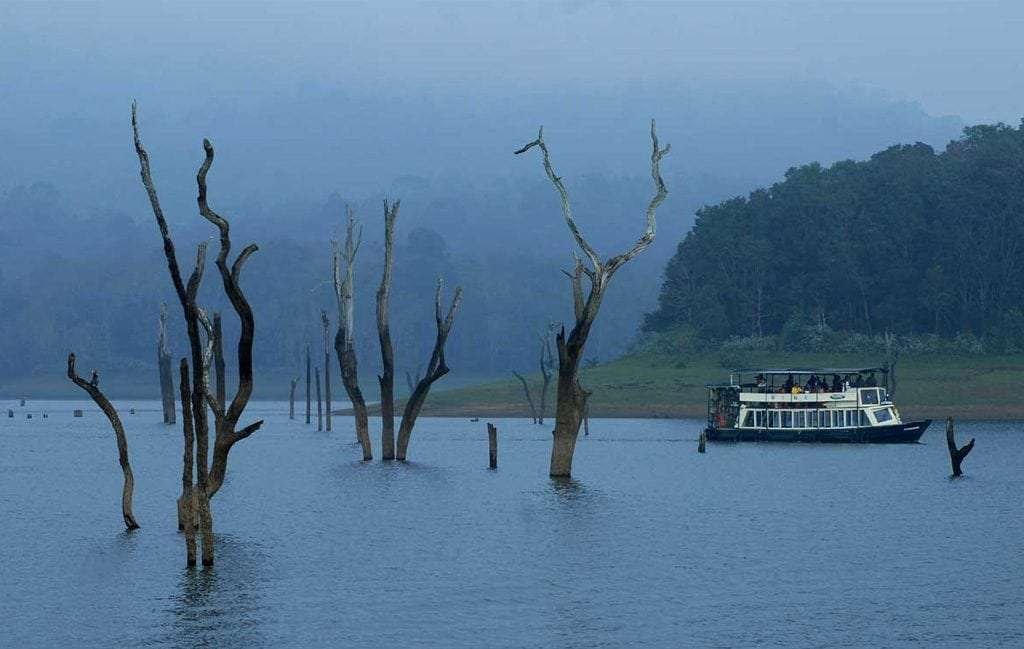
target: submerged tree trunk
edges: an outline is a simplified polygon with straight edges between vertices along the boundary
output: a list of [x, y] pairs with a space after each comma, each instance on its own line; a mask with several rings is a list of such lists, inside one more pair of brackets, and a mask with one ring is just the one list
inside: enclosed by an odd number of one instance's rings
[[496, 469], [498, 462], [497, 437], [497, 429], [492, 423], [487, 423], [489, 452], [489, 469]]
[[957, 448], [954, 430], [954, 423], [952, 418], [948, 416], [946, 424], [946, 435], [947, 445], [950, 457], [953, 476], [958, 477], [962, 476], [961, 464], [964, 459], [970, 453], [974, 446], [975, 442], [973, 437], [968, 444], [961, 448]]
[[536, 424], [539, 423], [538, 411], [536, 407], [527, 382], [525, 378], [517, 372], [513, 371], [513, 375], [519, 380], [522, 385], [527, 403], [531, 413], [532, 423]]
[[326, 312], [322, 310], [321, 313], [323, 328], [324, 368], [324, 392], [325, 414], [325, 425], [328, 432], [332, 431], [331, 404], [330, 360], [329, 325], [329, 321]]
[[[194, 567], [197, 562], [197, 552], [195, 526], [195, 512], [193, 488], [193, 468], [196, 458], [194, 433], [191, 410], [187, 405], [183, 410], [183, 429], [184, 443], [182, 477], [182, 494], [178, 501], [179, 515], [179, 529], [184, 532], [186, 547], [186, 563], [188, 567]], [[189, 368], [187, 359], [182, 358], [180, 362], [180, 387], [181, 403], [186, 404], [191, 403], [191, 391], [189, 385]]]
[[[203, 141], [205, 157], [196, 177], [198, 188], [197, 202], [201, 216], [218, 229], [220, 246], [216, 261], [224, 291], [239, 318], [240, 332], [237, 348], [238, 383], [236, 392], [229, 405], [208, 389], [209, 355], [201, 340], [200, 323], [207, 324], [205, 317], [196, 300], [204, 269], [206, 242], [199, 244], [195, 268], [186, 285], [182, 279], [172, 238], [152, 179], [148, 154], [142, 144], [138, 128], [136, 107], [133, 103], [132, 124], [135, 147], [140, 161], [140, 174], [162, 237], [164, 250], [171, 278], [183, 310], [191, 350], [193, 371], [191, 402], [196, 454], [196, 487], [192, 494], [202, 536], [203, 566], [214, 563], [213, 526], [209, 500], [219, 489], [225, 477], [229, 452], [235, 443], [249, 436], [262, 426], [262, 419], [239, 429], [238, 422], [251, 396], [253, 388], [252, 352], [254, 336], [254, 317], [250, 306], [240, 286], [240, 277], [244, 264], [259, 248], [254, 244], [246, 245], [229, 266], [228, 257], [231, 251], [230, 227], [228, 222], [208, 206], [206, 177], [214, 158], [214, 148], [208, 140]], [[212, 464], [209, 460], [209, 428], [207, 407], [214, 413], [215, 433]], [[211, 327], [207, 332], [211, 347], [215, 347], [215, 334]]]
[[[669, 151], [669, 146], [660, 149], [652, 119], [650, 133], [652, 143], [651, 172], [656, 192], [647, 207], [645, 229], [632, 248], [622, 254], [603, 260], [583, 236], [575, 221], [570, 204], [568, 192], [562, 180], [554, 171], [541, 128], [536, 139], [514, 152], [520, 155], [535, 147], [540, 149], [545, 173], [560, 197], [563, 217], [579, 249], [589, 261], [589, 267], [577, 256], [575, 270], [570, 276], [572, 282], [575, 323], [568, 335], [563, 326], [556, 338], [558, 361], [558, 373], [556, 417], [550, 467], [551, 477], [567, 477], [571, 475], [572, 460], [580, 425], [585, 415], [589, 393], [579, 384], [579, 368], [586, 342], [608, 285], [614, 273], [626, 263], [649, 247], [655, 236], [656, 212], [668, 193], [660, 174], [660, 161]], [[589, 281], [590, 291], [585, 297], [581, 281], [585, 275]]]
[[462, 288], [457, 288], [446, 316], [442, 312], [442, 297], [443, 281], [438, 279], [435, 297], [435, 319], [437, 332], [433, 352], [424, 376], [419, 382], [406, 403], [398, 436], [397, 449], [397, 459], [405, 461], [411, 434], [417, 418], [428, 395], [431, 385], [450, 371], [445, 361], [444, 347], [454, 321], [462, 296]]
[[172, 368], [172, 357], [169, 347], [166, 327], [167, 313], [167, 306], [164, 302], [160, 308], [157, 349], [158, 353], [158, 367], [161, 390], [163, 417], [163, 423], [172, 425], [176, 423], [176, 409]]
[[311, 364], [310, 348], [307, 343], [306, 350], [306, 401], [305, 422], [307, 425], [311, 423]]
[[394, 225], [401, 201], [396, 201], [392, 204], [385, 200], [384, 205], [385, 233], [384, 267], [381, 282], [377, 293], [376, 304], [377, 327], [382, 359], [382, 372], [378, 377], [380, 389], [382, 428], [381, 454], [382, 460], [395, 460], [394, 373], [394, 356], [388, 320], [389, 297], [392, 278], [394, 235]]
[[295, 415], [295, 393], [298, 379], [291, 379], [290, 385], [289, 400], [289, 419], [294, 421]]
[[[361, 232], [356, 234], [356, 220], [352, 208], [347, 208], [346, 238], [343, 250], [339, 250], [335, 244], [333, 258], [333, 281], [339, 312], [338, 327], [335, 337], [335, 350], [338, 357], [341, 379], [352, 406], [355, 425], [356, 438], [361, 447], [363, 461], [372, 460], [372, 447], [368, 429], [368, 416], [366, 404], [358, 381], [358, 364], [354, 341], [354, 265], [361, 238]], [[345, 271], [341, 270], [344, 261]]]
[[212, 343], [212, 350], [215, 374], [216, 397], [218, 402], [224, 405], [226, 398], [226, 387], [225, 364], [223, 349], [223, 341], [221, 316], [219, 312], [214, 312], [213, 317], [212, 330], [213, 334]]
[[314, 371], [315, 379], [316, 399], [317, 421], [317, 431], [323, 431], [323, 414], [321, 394], [320, 367], [316, 367]]
[[118, 450], [119, 461], [123, 474], [122, 505], [122, 512], [124, 523], [128, 531], [140, 528], [132, 512], [134, 483], [133, 473], [129, 462], [127, 442], [126, 437], [122, 423], [116, 410], [98, 387], [99, 378], [98, 374], [94, 369], [90, 381], [86, 381], [78, 376], [75, 367], [76, 359], [73, 353], [68, 355], [67, 366], [67, 375], [70, 380], [89, 394], [92, 399], [107, 417], [114, 431]]
[[547, 396], [551, 380], [554, 373], [554, 358], [551, 350], [550, 337], [554, 332], [549, 328], [548, 335], [541, 338], [540, 359], [539, 363], [542, 379], [542, 385], [540, 391], [540, 403], [538, 411], [537, 424], [543, 424], [547, 406]]

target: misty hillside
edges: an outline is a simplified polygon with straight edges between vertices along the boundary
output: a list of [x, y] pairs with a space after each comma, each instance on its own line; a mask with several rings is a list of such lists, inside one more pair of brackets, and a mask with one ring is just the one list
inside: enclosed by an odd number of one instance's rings
[[[382, 198], [401, 198], [392, 318], [400, 373], [426, 363], [432, 333], [431, 302], [435, 278], [443, 275], [451, 288], [461, 284], [467, 296], [448, 350], [455, 381], [533, 367], [537, 335], [568, 312], [569, 288], [560, 270], [569, 266], [571, 245], [554, 193], [535, 158], [511, 156], [511, 150], [534, 136], [536, 117], [513, 129], [515, 102], [489, 116], [415, 114], [416, 105], [368, 104], [381, 112], [334, 102], [324, 90], [266, 99], [246, 108], [208, 108], [210, 121], [190, 112], [170, 120], [165, 109], [140, 109], [143, 133], [153, 158], [154, 174], [183, 257], [212, 232], [196, 212], [194, 177], [201, 135], [211, 136], [219, 152], [211, 177], [211, 201], [231, 219], [236, 239], [261, 245], [244, 278], [257, 314], [257, 364], [281, 383], [297, 368], [304, 344], [319, 342], [319, 310], [335, 311], [330, 285], [330, 240], [338, 236], [346, 203], [354, 206], [364, 226], [364, 242], [357, 267], [357, 323], [363, 371], [376, 371], [372, 302], [381, 269]], [[85, 116], [51, 132], [49, 146], [27, 146], [30, 134], [7, 133], [16, 149], [21, 141], [27, 159], [5, 157], [9, 178], [26, 178], [3, 192], [0, 293], [6, 308], [0, 323], [0, 370], [8, 387], [31, 375], [37, 383], [59, 382], [63, 358], [71, 349], [110, 375], [151, 378], [156, 314], [161, 300], [175, 305], [155, 226], [137, 175], [137, 161], [131, 149], [125, 107], [120, 116]], [[630, 349], [644, 313], [654, 307], [664, 265], [700, 206], [746, 190], [769, 169], [784, 170], [786, 154], [826, 160], [901, 140], [943, 140], [955, 134], [955, 120], [929, 118], [912, 105], [857, 98], [817, 87], [792, 87], [817, 103], [795, 111], [790, 96], [745, 90], [762, 99], [757, 121], [746, 101], [726, 106], [708, 98], [660, 107], [662, 139], [673, 143], [673, 153], [663, 166], [671, 195], [660, 212], [655, 246], [617, 275], [587, 352], [589, 357], [606, 361]], [[651, 194], [645, 125], [609, 110], [615, 98], [603, 97], [586, 121], [546, 130], [557, 170], [566, 177], [581, 226], [603, 255], [618, 253], [640, 234], [643, 209]], [[377, 190], [357, 190], [366, 152], [383, 159], [373, 140], [386, 134], [390, 146], [425, 157], [395, 155], [395, 168], [422, 172], [394, 175]], [[322, 121], [329, 112], [350, 134], [335, 142], [334, 129]], [[418, 124], [414, 130], [394, 132], [377, 120]], [[553, 103], [536, 110], [564, 116]], [[175, 350], [185, 349], [182, 331], [176, 331]], [[435, 151], [441, 136], [454, 138]], [[295, 113], [309, 120], [288, 120]]]

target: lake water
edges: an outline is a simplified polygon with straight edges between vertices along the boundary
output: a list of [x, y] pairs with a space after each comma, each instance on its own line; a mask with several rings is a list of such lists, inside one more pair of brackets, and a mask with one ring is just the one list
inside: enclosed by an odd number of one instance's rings
[[[339, 647], [761, 647], [1024, 647], [1024, 523], [1022, 519], [1024, 437], [1019, 423], [963, 423], [957, 430], [962, 443], [974, 435], [978, 445], [965, 462], [966, 478], [952, 481], [941, 426], [934, 423], [920, 444], [903, 446], [711, 445], [704, 456], [695, 452], [699, 420], [595, 420], [577, 448], [574, 482], [558, 483], [547, 478], [550, 429], [518, 420], [499, 420], [500, 469], [488, 471], [485, 422], [422, 418], [414, 434], [408, 464], [359, 463], [349, 418], [336, 417], [334, 433], [321, 433], [287, 417], [286, 404], [254, 403], [248, 412], [268, 420], [262, 431], [234, 447], [226, 484], [213, 502], [218, 552], [215, 569], [187, 571], [174, 502], [180, 490], [181, 432], [160, 423], [157, 402], [122, 403], [136, 478], [135, 513], [143, 529], [125, 534], [119, 508], [121, 478], [113, 435], [98, 409], [81, 402], [31, 402], [10, 420], [0, 402], [0, 516], [4, 532], [0, 597], [0, 646]], [[84, 419], [71, 417], [75, 407], [87, 409]]]

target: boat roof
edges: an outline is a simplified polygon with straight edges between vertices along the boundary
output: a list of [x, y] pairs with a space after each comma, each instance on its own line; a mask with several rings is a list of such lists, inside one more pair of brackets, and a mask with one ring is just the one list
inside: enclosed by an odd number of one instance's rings
[[886, 373], [888, 369], [881, 367], [858, 367], [836, 368], [832, 367], [818, 368], [805, 368], [772, 368], [768, 369], [760, 368], [741, 368], [729, 370], [731, 373], [740, 374], [759, 373], [765, 375], [813, 374], [856, 374], [874, 372]]

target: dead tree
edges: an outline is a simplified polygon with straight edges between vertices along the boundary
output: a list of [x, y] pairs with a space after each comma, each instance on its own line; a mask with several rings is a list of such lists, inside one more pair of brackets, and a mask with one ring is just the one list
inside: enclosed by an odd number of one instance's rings
[[404, 372], [405, 376], [407, 388], [410, 394], [414, 390], [416, 385], [422, 378], [422, 367], [421, 365], [417, 367], [415, 374], [407, 370]]
[[139, 528], [132, 510], [134, 483], [133, 475], [129, 460], [127, 441], [123, 426], [118, 413], [107, 398], [100, 390], [98, 385], [99, 379], [98, 373], [94, 369], [88, 382], [78, 376], [75, 367], [76, 359], [73, 353], [68, 355], [67, 364], [67, 375], [70, 380], [89, 394], [92, 399], [107, 417], [114, 431], [118, 449], [119, 461], [123, 474], [122, 505], [123, 519], [128, 532]]
[[172, 357], [169, 347], [166, 324], [167, 318], [167, 303], [162, 303], [160, 309], [157, 346], [158, 356], [158, 367], [161, 390], [163, 417], [163, 423], [172, 425], [176, 423], [176, 409], [172, 370]]
[[384, 204], [385, 235], [384, 240], [384, 265], [381, 282], [376, 295], [376, 316], [382, 363], [382, 371], [378, 378], [380, 389], [382, 427], [381, 460], [395, 460], [394, 376], [394, 355], [388, 320], [389, 298], [392, 279], [394, 236], [394, 224], [398, 214], [400, 200], [392, 203], [385, 199]]
[[487, 423], [489, 454], [489, 469], [497, 469], [498, 452], [497, 449], [497, 428], [491, 423]]
[[290, 383], [289, 404], [289, 419], [294, 421], [295, 415], [295, 393], [298, 380], [297, 378], [295, 379], [291, 379]]
[[316, 367], [314, 371], [315, 379], [316, 399], [317, 421], [317, 431], [323, 431], [323, 415], [321, 393], [320, 368]]
[[896, 392], [896, 377], [895, 370], [900, 354], [900, 350], [897, 344], [896, 336], [890, 332], [884, 333], [884, 341], [886, 352], [887, 392], [890, 400], [894, 399]]
[[321, 317], [323, 328], [324, 370], [324, 391], [325, 419], [326, 429], [329, 433], [332, 429], [331, 408], [332, 408], [331, 399], [330, 367], [329, 320], [325, 311], [321, 309]]
[[418, 383], [406, 402], [397, 441], [397, 459], [402, 461], [406, 459], [409, 442], [413, 428], [432, 385], [450, 371], [445, 361], [444, 348], [462, 298], [462, 289], [457, 287], [446, 316], [442, 311], [443, 280], [438, 278], [435, 296], [435, 310], [436, 338], [430, 361], [423, 377]]
[[[579, 383], [579, 369], [586, 342], [611, 279], [621, 267], [649, 247], [655, 237], [656, 211], [667, 196], [667, 190], [660, 174], [660, 162], [671, 147], [660, 148], [652, 119], [650, 133], [652, 143], [651, 172], [656, 191], [646, 210], [646, 226], [641, 236], [629, 250], [604, 260], [583, 236], [573, 216], [568, 192], [562, 180], [553, 169], [541, 126], [537, 138], [514, 153], [522, 154], [537, 146], [542, 154], [544, 171], [560, 197], [562, 214], [578, 248], [588, 258], [588, 266], [577, 256], [574, 271], [571, 275], [575, 321], [574, 325], [567, 335], [563, 325], [556, 337], [559, 364], [557, 390], [556, 420], [549, 473], [553, 477], [569, 477], [576, 442], [589, 394]], [[589, 280], [589, 289], [584, 296], [583, 276]]]
[[310, 347], [307, 342], [306, 349], [306, 401], [305, 422], [307, 425], [311, 423], [311, 362]]
[[537, 419], [536, 423], [543, 424], [546, 412], [547, 396], [551, 380], [554, 373], [554, 357], [551, 349], [550, 340], [555, 325], [551, 325], [547, 335], [541, 337], [540, 358], [539, 362], [542, 379], [542, 385], [540, 391], [539, 406]]
[[[197, 551], [196, 545], [194, 487], [193, 469], [196, 457], [194, 432], [191, 409], [186, 406], [183, 410], [183, 430], [184, 444], [182, 478], [182, 494], [178, 502], [179, 528], [184, 534], [186, 542], [186, 563], [188, 567], [195, 567]], [[188, 405], [191, 401], [191, 393], [189, 381], [189, 368], [187, 359], [182, 358], [180, 362], [180, 394], [182, 403]]]
[[[237, 366], [238, 385], [230, 404], [220, 400], [209, 389], [208, 371], [210, 351], [203, 344], [200, 331], [201, 320], [206, 320], [196, 300], [204, 270], [206, 243], [201, 243], [197, 253], [195, 268], [186, 285], [181, 276], [174, 245], [152, 178], [148, 154], [142, 144], [138, 129], [136, 108], [133, 103], [132, 122], [134, 141], [140, 164], [140, 172], [162, 239], [170, 276], [182, 307], [191, 350], [193, 372], [191, 393], [192, 419], [196, 448], [196, 483], [193, 498], [202, 536], [203, 565], [212, 565], [214, 561], [212, 523], [209, 502], [224, 482], [230, 450], [235, 444], [258, 430], [264, 422], [260, 420], [238, 429], [238, 423], [251, 396], [253, 388], [252, 352], [255, 328], [252, 310], [240, 286], [240, 277], [244, 264], [259, 248], [254, 244], [246, 245], [229, 266], [228, 259], [232, 247], [229, 222], [209, 207], [207, 199], [207, 175], [214, 159], [214, 148], [208, 140], [203, 140], [205, 158], [197, 174], [198, 195], [197, 199], [200, 215], [218, 229], [220, 246], [216, 260], [224, 291], [239, 319], [240, 333], [237, 348]], [[208, 407], [214, 413], [215, 433], [212, 461], [209, 452], [209, 434]], [[208, 333], [211, 347], [215, 346], [212, 333]]]
[[539, 419], [537, 410], [527, 381], [522, 375], [517, 372], [513, 371], [513, 375], [519, 380], [522, 385], [527, 402], [531, 413], [532, 423], [536, 424], [539, 423]]
[[223, 351], [223, 340], [221, 316], [219, 312], [214, 312], [212, 324], [212, 352], [215, 375], [216, 397], [219, 403], [224, 404], [226, 399], [226, 388], [225, 361]]
[[952, 417], [948, 417], [946, 424], [946, 439], [954, 478], [962, 476], [961, 463], [971, 451], [974, 448], [975, 440], [973, 437], [964, 447], [958, 448], [956, 444], [954, 430], [954, 423]]
[[368, 416], [366, 404], [358, 381], [358, 364], [354, 341], [354, 265], [361, 239], [361, 231], [356, 233], [356, 220], [352, 208], [347, 208], [346, 238], [344, 248], [340, 250], [336, 243], [333, 252], [333, 282], [338, 308], [338, 327], [335, 337], [335, 350], [338, 357], [340, 372], [343, 384], [352, 406], [355, 423], [356, 437], [361, 446], [364, 461], [372, 460], [372, 447], [368, 429]]

